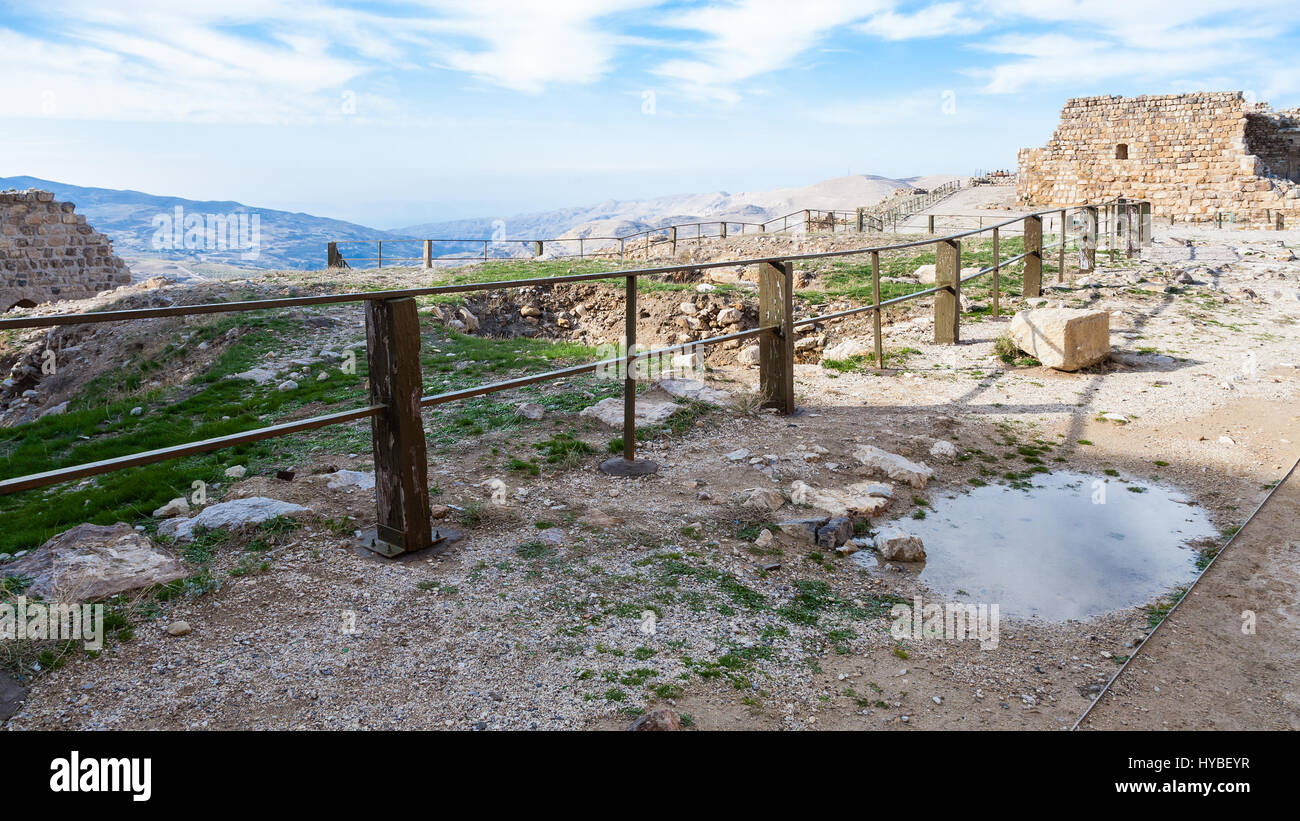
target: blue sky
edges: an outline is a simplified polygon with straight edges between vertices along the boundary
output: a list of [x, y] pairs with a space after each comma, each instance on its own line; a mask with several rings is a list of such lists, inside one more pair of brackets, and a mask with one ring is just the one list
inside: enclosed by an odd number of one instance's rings
[[851, 172], [903, 176], [1014, 166], [1016, 148], [1045, 143], [1067, 96], [1240, 89], [1277, 107], [1300, 107], [1300, 2], [1001, 0], [909, 3], [880, 0], [729, 0], [725, 2], [656, 2], [652, 0], [333, 2], [310, 0], [35, 0], [0, 2], [0, 177], [27, 174], [70, 183], [307, 211], [385, 228], [438, 219], [500, 215], [601, 201], [714, 190], [752, 190], [803, 185]]

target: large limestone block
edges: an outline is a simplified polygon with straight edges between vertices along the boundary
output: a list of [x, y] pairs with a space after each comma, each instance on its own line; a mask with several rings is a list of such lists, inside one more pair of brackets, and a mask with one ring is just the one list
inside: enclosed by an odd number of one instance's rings
[[168, 582], [191, 575], [185, 565], [169, 553], [155, 545], [149, 537], [136, 531], [129, 524], [119, 523], [111, 526], [83, 524], [55, 536], [28, 555], [4, 565], [3, 574], [31, 578], [26, 594], [64, 603], [96, 601], [127, 591]]
[[311, 513], [307, 507], [266, 497], [250, 497], [215, 504], [203, 509], [197, 516], [185, 519], [170, 519], [163, 522], [158, 529], [159, 535], [180, 542], [193, 540], [195, 528], [202, 527], [210, 530], [225, 529], [237, 529], [247, 525], [256, 524], [277, 517]]
[[1019, 311], [1010, 323], [1010, 332], [1019, 348], [1037, 359], [1045, 366], [1066, 371], [1073, 371], [1107, 359], [1109, 350], [1109, 312], [1078, 309], [1055, 308]]
[[[654, 392], [654, 394], [638, 394], [635, 399], [634, 422], [639, 427], [661, 424], [680, 407], [667, 393]], [[592, 419], [610, 428], [621, 429], [624, 419], [624, 398], [607, 398], [581, 411], [578, 416]]]
[[855, 458], [862, 462], [866, 469], [880, 472], [892, 479], [906, 482], [916, 489], [923, 489], [933, 474], [933, 470], [926, 464], [913, 462], [901, 456], [870, 445], [862, 445], [854, 453]]

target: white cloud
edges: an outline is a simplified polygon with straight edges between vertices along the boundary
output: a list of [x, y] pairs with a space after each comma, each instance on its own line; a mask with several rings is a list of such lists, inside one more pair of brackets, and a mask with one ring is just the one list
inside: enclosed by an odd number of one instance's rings
[[982, 30], [986, 24], [983, 20], [962, 15], [965, 9], [961, 2], [945, 2], [926, 7], [910, 14], [901, 14], [892, 9], [877, 14], [858, 28], [865, 33], [891, 40], [900, 40], [969, 34]]
[[698, 6], [665, 18], [662, 25], [704, 35], [700, 42], [682, 46], [691, 56], [666, 61], [651, 69], [656, 75], [679, 82], [692, 94], [727, 101], [738, 100], [737, 84], [763, 74], [788, 67], [832, 30], [866, 17], [886, 4], [872, 0], [806, 0], [792, 3], [787, 0], [733, 0], [729, 2]]

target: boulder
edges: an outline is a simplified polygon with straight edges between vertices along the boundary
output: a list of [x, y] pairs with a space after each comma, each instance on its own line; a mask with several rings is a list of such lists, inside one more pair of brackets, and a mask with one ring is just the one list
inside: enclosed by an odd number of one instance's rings
[[936, 264], [926, 264], [918, 267], [914, 272], [913, 276], [922, 284], [934, 284], [936, 281]]
[[916, 463], [896, 454], [891, 453], [871, 445], [861, 445], [853, 455], [868, 468], [876, 470], [897, 481], [904, 481], [917, 489], [923, 489], [928, 481], [933, 475], [933, 470], [923, 463]]
[[677, 731], [681, 730], [680, 718], [676, 712], [668, 708], [659, 708], [639, 717], [630, 727], [630, 731]]
[[743, 313], [739, 310], [735, 308], [727, 307], [718, 312], [716, 319], [718, 324], [725, 326], [742, 324], [743, 319]]
[[1019, 311], [1010, 324], [1010, 333], [1020, 349], [1033, 356], [1045, 366], [1064, 371], [1073, 371], [1105, 360], [1109, 354], [1109, 313], [1105, 311], [1093, 311], [1081, 309], [1052, 308]]
[[755, 365], [759, 364], [761, 356], [759, 345], [750, 345], [740, 350], [737, 356], [737, 360], [739, 364], [750, 365]]
[[[636, 396], [634, 414], [635, 422], [638, 427], [663, 423], [679, 406], [668, 396], [661, 393], [658, 397], [648, 393]], [[622, 429], [624, 414], [624, 399], [612, 397], [603, 400], [581, 411], [579, 416], [593, 419], [609, 428]]]
[[658, 387], [673, 397], [690, 399], [716, 405], [724, 405], [730, 401], [731, 397], [730, 393], [710, 387], [700, 380], [680, 378], [665, 378], [656, 383]]
[[516, 411], [520, 417], [532, 420], [541, 420], [545, 415], [545, 408], [541, 404], [533, 402], [524, 402], [517, 406]]
[[879, 515], [889, 506], [891, 498], [877, 494], [881, 485], [869, 483], [855, 483], [843, 488], [835, 489], [814, 488], [801, 481], [797, 480], [790, 485], [790, 498], [797, 504], [808, 505], [825, 511], [833, 516], [850, 516], [867, 517]]
[[884, 560], [909, 562], [924, 561], [926, 557], [922, 541], [917, 537], [908, 533], [896, 526], [892, 526], [883, 529], [876, 534], [873, 543]]
[[186, 497], [178, 497], [171, 500], [167, 503], [154, 511], [152, 515], [156, 518], [168, 518], [190, 512], [190, 507]]
[[957, 456], [957, 449], [953, 443], [945, 440], [939, 440], [934, 443], [930, 449], [930, 455], [936, 458], [941, 458], [949, 460], [954, 460]]
[[357, 487], [363, 490], [374, 490], [376, 483], [374, 473], [369, 471], [357, 471], [341, 469], [328, 475], [327, 487], [332, 490], [344, 487]]
[[299, 505], [265, 497], [249, 497], [220, 503], [207, 507], [196, 516], [185, 519], [169, 519], [159, 526], [159, 535], [178, 542], [192, 540], [196, 526], [209, 529], [234, 529], [250, 524], [255, 524], [280, 516], [286, 516], [310, 512], [308, 508]]
[[27, 555], [4, 565], [5, 575], [27, 577], [32, 580], [26, 592], [49, 601], [68, 602], [95, 601], [128, 591], [169, 582], [191, 575], [191, 571], [180, 561], [128, 524], [120, 523], [109, 526], [83, 524], [57, 535]]
[[844, 339], [835, 345], [824, 350], [823, 359], [843, 360], [856, 356], [864, 356], [873, 351], [870, 347], [852, 339]]
[[777, 510], [785, 504], [785, 497], [779, 492], [772, 488], [760, 488], [747, 489], [739, 492], [735, 496], [742, 506], [761, 512], [772, 512]]

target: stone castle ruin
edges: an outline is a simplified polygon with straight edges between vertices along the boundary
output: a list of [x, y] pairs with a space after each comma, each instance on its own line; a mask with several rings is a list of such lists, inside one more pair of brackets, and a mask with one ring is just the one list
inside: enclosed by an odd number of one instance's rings
[[53, 193], [38, 190], [0, 192], [0, 312], [17, 307], [30, 307], [52, 300], [85, 298], [130, 282], [132, 277], [125, 263], [113, 253], [110, 239], [87, 225], [84, 215], [75, 214], [73, 203], [55, 201]]
[[1053, 137], [1045, 147], [1021, 149], [1018, 156], [1017, 196], [1025, 204], [1047, 206], [1077, 204], [1123, 197], [1150, 200], [1154, 217], [1189, 222], [1222, 221], [1259, 228], [1300, 227], [1300, 109], [1272, 111], [1266, 103], [1249, 103], [1241, 92], [1205, 93], [1132, 97], [1106, 96], [1068, 99]]

